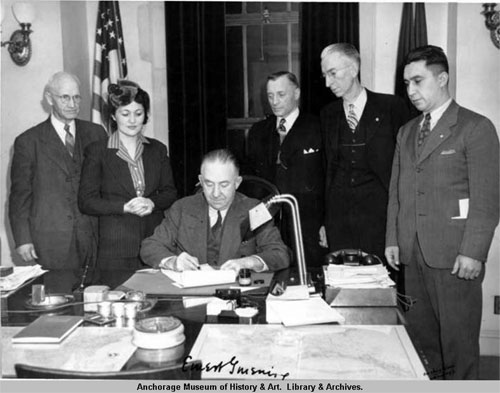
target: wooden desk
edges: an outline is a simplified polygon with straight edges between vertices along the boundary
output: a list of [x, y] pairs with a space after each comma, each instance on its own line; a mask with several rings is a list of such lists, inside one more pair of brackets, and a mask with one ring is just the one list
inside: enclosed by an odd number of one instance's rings
[[[184, 325], [186, 338], [183, 348], [174, 353], [168, 351], [136, 350], [123, 365], [122, 370], [132, 370], [161, 367], [165, 366], [171, 362], [182, 362], [185, 357], [191, 353], [197, 356], [205, 356], [199, 347], [193, 347], [196, 342], [204, 342], [203, 338], [197, 341], [201, 329], [215, 329], [219, 326], [225, 326], [223, 331], [224, 335], [219, 338], [221, 342], [229, 342], [228, 338], [234, 338], [236, 333], [250, 328], [272, 330], [282, 332], [302, 332], [303, 338], [302, 343], [308, 348], [308, 336], [314, 337], [322, 343], [320, 352], [324, 353], [324, 357], [335, 356], [333, 352], [323, 351], [326, 342], [334, 342], [330, 340], [325, 342], [325, 337], [319, 332], [330, 332], [335, 337], [339, 337], [339, 333], [332, 330], [344, 329], [344, 326], [332, 325], [321, 325], [296, 328], [287, 328], [277, 325], [262, 325], [263, 327], [256, 325], [205, 325], [206, 309], [204, 305], [185, 309], [180, 297], [164, 299], [160, 298], [153, 309], [148, 312], [149, 316], [162, 315], [173, 315], [180, 319]], [[416, 371], [412, 374], [414, 378], [420, 378], [421, 371], [418, 364], [415, 360], [415, 352], [402, 326], [391, 326], [391, 331], [399, 337], [404, 349], [412, 359], [411, 363]], [[19, 361], [19, 355], [23, 360], [23, 350], [9, 345], [10, 340], [2, 346], [2, 351], [12, 351], [9, 356], [3, 356], [3, 362], [11, 362], [2, 364], [2, 376], [12, 376], [13, 362]], [[2, 325], [25, 325], [38, 316], [39, 311], [27, 314], [7, 314], [5, 323], [2, 315]], [[266, 349], [258, 352], [262, 354], [267, 353], [268, 344], [259, 339], [259, 334], [249, 337], [247, 341], [251, 343], [252, 351], [258, 351], [259, 346]], [[37, 347], [31, 349], [30, 359], [26, 358], [26, 363], [44, 366], [59, 366], [42, 361], [37, 363], [30, 360], [38, 357], [33, 354], [37, 352], [42, 353], [46, 348]], [[259, 318], [258, 323], [265, 323], [265, 297], [261, 295], [253, 298], [259, 304]], [[20, 298], [10, 300], [20, 308], [30, 292], [30, 287], [23, 291], [19, 291], [16, 295]], [[60, 367], [71, 363], [66, 354], [58, 360], [55, 354], [54, 360], [59, 362]], [[383, 362], [387, 360], [387, 356], [382, 357], [378, 352], [370, 354], [375, 362]], [[82, 312], [82, 307], [72, 306], [63, 311], [77, 314]], [[2, 337], [8, 338], [7, 333], [14, 334], [9, 328], [2, 327]], [[124, 336], [117, 335], [117, 337], [131, 337], [131, 330], [125, 330]], [[336, 364], [337, 359], [322, 359], [324, 363], [332, 362]], [[111, 328], [100, 328], [102, 333], [109, 333]], [[71, 344], [72, 335], [61, 345]], [[401, 378], [409, 378], [409, 374], [405, 371], [401, 374]], [[85, 357], [86, 348], [80, 348], [83, 352], [78, 356]], [[372, 380], [378, 376], [369, 373], [367, 374]], [[316, 374], [304, 374], [304, 377], [311, 378]], [[278, 358], [276, 360], [277, 366], [283, 361]], [[317, 347], [310, 346], [311, 350], [317, 351]], [[390, 351], [387, 347], [379, 350]], [[221, 350], [220, 354], [228, 353]], [[313, 370], [316, 365], [308, 368]], [[357, 344], [363, 346], [362, 342]], [[303, 357], [302, 362], [307, 358]], [[389, 327], [379, 327], [385, 329]], [[84, 327], [80, 330], [89, 328]], [[83, 333], [92, 333], [88, 331]], [[324, 373], [321, 378], [325, 377]]]

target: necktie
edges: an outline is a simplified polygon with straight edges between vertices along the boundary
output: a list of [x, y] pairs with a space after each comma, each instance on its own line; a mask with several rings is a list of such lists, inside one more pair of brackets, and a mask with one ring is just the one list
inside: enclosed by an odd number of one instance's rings
[[349, 104], [348, 109], [348, 113], [347, 120], [349, 127], [353, 133], [355, 131], [358, 124], [358, 120], [356, 116], [356, 114], [354, 110], [354, 106], [353, 104]]
[[425, 116], [424, 121], [420, 130], [418, 137], [417, 143], [418, 147], [421, 147], [424, 143], [426, 138], [427, 138], [431, 131], [430, 126], [431, 116], [428, 112]]
[[222, 218], [220, 210], [217, 210], [217, 215], [218, 213], [217, 219], [215, 223], [212, 227], [211, 230], [214, 237], [216, 237], [220, 231], [222, 226]]
[[284, 125], [284, 123], [287, 121], [283, 118], [282, 118], [279, 123], [279, 125], [277, 129], [280, 139], [280, 146], [282, 143], [286, 136], [286, 129]]
[[65, 133], [66, 131], [65, 140], [65, 145], [71, 157], [73, 157], [74, 151], [74, 147], [75, 141], [73, 136], [70, 131], [70, 127], [69, 124], [65, 124], [64, 127]]

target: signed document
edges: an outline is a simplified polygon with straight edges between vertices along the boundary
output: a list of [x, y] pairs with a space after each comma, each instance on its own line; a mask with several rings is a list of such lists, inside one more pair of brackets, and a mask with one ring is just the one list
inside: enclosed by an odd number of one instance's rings
[[175, 272], [171, 270], [163, 269], [161, 271], [181, 288], [186, 288], [206, 286], [230, 283], [234, 283], [236, 280], [236, 272], [233, 270], [216, 270], [207, 264], [200, 265], [200, 270], [192, 270], [180, 272]]

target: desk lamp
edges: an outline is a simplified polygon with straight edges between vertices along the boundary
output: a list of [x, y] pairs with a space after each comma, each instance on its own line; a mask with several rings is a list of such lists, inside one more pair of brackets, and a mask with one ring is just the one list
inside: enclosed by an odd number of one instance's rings
[[272, 197], [266, 202], [261, 203], [249, 211], [250, 224], [251, 230], [254, 230], [266, 222], [270, 221], [272, 217], [268, 209], [272, 204], [283, 203], [287, 204], [291, 209], [296, 250], [299, 273], [299, 277], [300, 285], [307, 285], [306, 273], [306, 268], [300, 217], [297, 199], [292, 194], [279, 194]]

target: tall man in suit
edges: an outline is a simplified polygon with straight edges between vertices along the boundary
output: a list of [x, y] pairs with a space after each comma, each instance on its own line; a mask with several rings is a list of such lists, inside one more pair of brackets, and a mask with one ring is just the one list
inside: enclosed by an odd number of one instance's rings
[[[249, 173], [263, 178], [276, 185], [281, 193], [290, 193], [297, 198], [302, 227], [305, 256], [308, 266], [321, 266], [324, 252], [319, 244], [319, 232], [324, 216], [324, 173], [322, 153], [322, 143], [318, 117], [299, 111], [300, 89], [296, 76], [292, 72], [282, 71], [269, 75], [267, 79], [267, 96], [273, 115], [253, 125], [249, 133], [248, 142], [248, 158], [245, 169]], [[291, 215], [286, 208], [284, 214], [284, 239], [291, 247], [294, 243]]]
[[152, 266], [178, 271], [195, 270], [202, 264], [207, 263], [215, 268], [239, 270], [245, 267], [259, 272], [269, 270], [280, 270], [289, 266], [289, 251], [282, 241], [279, 232], [271, 221], [252, 232], [249, 227], [249, 210], [256, 206], [260, 201], [246, 197], [236, 191], [242, 180], [239, 174], [239, 168], [235, 158], [229, 151], [222, 149], [212, 151], [206, 154], [202, 161], [199, 178], [203, 192], [179, 200], [172, 205], [161, 224], [156, 229], [152, 236], [143, 240], [140, 253], [143, 261]]
[[96, 252], [96, 220], [80, 213], [77, 204], [77, 198], [84, 147], [93, 142], [107, 137], [103, 127], [77, 119], [79, 112], [81, 99], [78, 78], [63, 71], [53, 75], [46, 86], [44, 96], [51, 109], [51, 114], [48, 119], [19, 135], [15, 140], [11, 174], [11, 189], [9, 199], [9, 216], [17, 252], [25, 262], [37, 261], [43, 268], [53, 271], [45, 275], [45, 283], [50, 291], [70, 291], [80, 280], [82, 266], [94, 264]]
[[499, 216], [499, 144], [494, 125], [486, 118], [458, 105], [450, 96], [448, 89], [448, 61], [442, 49], [434, 46], [426, 46], [415, 49], [407, 55], [404, 77], [410, 101], [423, 114], [404, 125], [398, 135], [391, 180], [386, 239], [386, 259], [397, 270], [401, 262], [405, 267], [405, 290], [413, 303], [406, 314], [410, 336], [421, 353], [430, 379], [478, 379], [479, 351], [479, 340], [482, 306], [481, 284], [485, 273], [485, 262]]
[[343, 98], [326, 105], [321, 112], [321, 129], [323, 134], [327, 164], [326, 177], [326, 236], [330, 252], [345, 248], [358, 249], [383, 258], [385, 245], [384, 239], [389, 185], [394, 148], [399, 127], [408, 120], [409, 110], [402, 99], [393, 95], [374, 93], [361, 86], [359, 79], [360, 59], [358, 51], [349, 43], [337, 43], [325, 47], [321, 54], [321, 66], [326, 85], [336, 97]]

